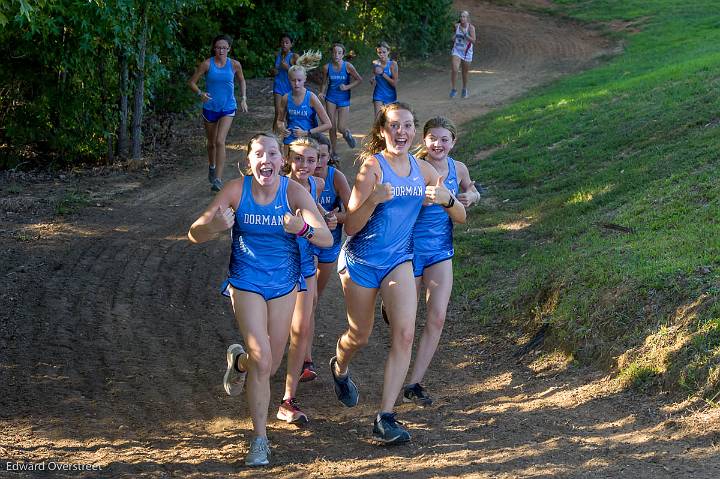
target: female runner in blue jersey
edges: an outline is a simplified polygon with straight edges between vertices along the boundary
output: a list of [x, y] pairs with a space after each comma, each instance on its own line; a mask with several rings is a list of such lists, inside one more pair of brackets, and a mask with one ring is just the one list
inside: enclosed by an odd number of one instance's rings
[[315, 254], [317, 258], [317, 293], [313, 305], [310, 338], [303, 364], [300, 382], [311, 381], [317, 377], [317, 372], [312, 357], [312, 352], [315, 322], [315, 313], [318, 301], [324, 291], [330, 277], [335, 270], [341, 246], [342, 236], [342, 229], [351, 193], [351, 189], [345, 176], [340, 170], [329, 164], [330, 158], [330, 142], [328, 138], [320, 133], [312, 136], [318, 143], [318, 162], [314, 176], [325, 181], [324, 189], [320, 192], [319, 204], [326, 211], [333, 214], [337, 222], [336, 228], [331, 230], [334, 240], [333, 245], [329, 248], [315, 248]]
[[395, 102], [381, 110], [365, 142], [360, 158], [362, 162], [352, 191], [345, 223], [346, 232], [351, 237], [342, 248], [338, 265], [346, 303], [349, 328], [338, 340], [336, 354], [330, 362], [337, 397], [345, 406], [352, 407], [358, 403], [358, 391], [351, 379], [348, 368], [355, 353], [366, 345], [373, 326], [376, 295], [382, 293], [391, 327], [391, 347], [386, 361], [381, 405], [374, 422], [373, 435], [377, 441], [388, 444], [410, 441], [410, 435], [395, 418], [394, 405], [402, 388], [410, 362], [417, 304], [412, 264], [412, 230], [423, 203], [427, 201], [445, 206], [451, 216], [459, 221], [464, 220], [464, 208], [444, 186], [436, 171], [425, 161], [415, 159], [409, 152], [416, 134], [416, 119], [409, 105]]
[[[232, 39], [226, 35], [218, 35], [212, 42], [212, 57], [205, 60], [198, 66], [188, 83], [192, 91], [198, 95], [203, 103], [203, 116], [207, 140], [208, 162], [208, 179], [211, 184], [211, 191], [219, 191], [222, 187], [222, 180], [226, 157], [225, 141], [237, 109], [237, 103], [234, 92], [234, 80], [237, 79], [240, 85], [241, 98], [240, 107], [243, 112], [247, 112], [246, 93], [246, 85], [241, 65], [238, 61], [228, 57]], [[205, 75], [207, 91], [202, 91], [197, 84], [202, 75]]]
[[291, 90], [288, 74], [288, 70], [297, 62], [298, 55], [292, 51], [293, 42], [289, 34], [283, 33], [280, 37], [280, 49], [276, 55], [275, 60], [274, 67], [270, 69], [270, 75], [274, 77], [273, 86], [274, 108], [274, 113], [273, 126], [277, 121], [281, 109], [281, 101], [282, 96], [290, 92]]
[[[403, 401], [428, 406], [432, 404], [432, 400], [421, 383], [437, 348], [444, 324], [453, 284], [452, 259], [454, 255], [453, 240], [453, 220], [458, 220], [449, 216], [447, 210], [437, 205], [429, 205], [422, 208], [414, 227], [414, 250], [413, 265], [418, 297], [421, 291], [421, 286], [425, 286], [426, 322], [417, 349], [409, 382], [403, 389]], [[424, 144], [417, 156], [431, 164], [443, 179], [445, 187], [466, 207], [479, 200], [479, 194], [470, 178], [467, 167], [461, 162], [454, 160], [448, 156], [456, 141], [457, 129], [451, 121], [444, 117], [435, 117], [426, 122], [423, 129]]]
[[188, 236], [191, 242], [200, 243], [223, 236], [232, 227], [232, 249], [228, 278], [222, 288], [223, 294], [231, 298], [236, 320], [248, 353], [238, 344], [230, 345], [227, 354], [228, 367], [224, 379], [225, 390], [232, 395], [240, 394], [246, 381], [248, 405], [252, 419], [254, 434], [244, 462], [252, 467], [269, 464], [270, 448], [266, 433], [267, 416], [270, 399], [270, 378], [280, 365], [287, 342], [297, 291], [301, 282], [298, 237], [303, 237], [316, 246], [326, 247], [332, 244], [332, 237], [313, 199], [303, 187], [280, 174], [283, 162], [278, 141], [272, 134], [257, 134], [248, 143], [249, 175], [229, 181], [189, 230]]
[[378, 58], [372, 62], [372, 73], [370, 79], [370, 83], [374, 86], [373, 95], [373, 101], [375, 114], [376, 118], [383, 106], [397, 102], [397, 86], [399, 79], [399, 71], [397, 63], [389, 58], [390, 48], [386, 42], [381, 42], [377, 46], [376, 51]]
[[[316, 296], [317, 286], [315, 259], [315, 246], [304, 238], [298, 238], [301, 263], [300, 269], [307, 288], [299, 292], [296, 300], [291, 327], [284, 395], [277, 412], [277, 418], [285, 421], [290, 424], [302, 425], [308, 422], [307, 416], [300, 408], [296, 398], [296, 391], [303, 368], [303, 364], [314, 330], [313, 304]], [[294, 140], [290, 145], [285, 171], [290, 179], [302, 186], [318, 204], [318, 210], [331, 231], [337, 227], [337, 219], [334, 212], [323, 209], [319, 204], [320, 194], [324, 190], [325, 183], [323, 179], [314, 177], [318, 159], [318, 143], [308, 136]]]
[[337, 133], [340, 132], [350, 148], [356, 148], [356, 141], [347, 126], [347, 122], [349, 117], [351, 89], [360, 84], [363, 80], [352, 64], [344, 60], [346, 51], [344, 45], [340, 43], [334, 43], [331, 48], [332, 61], [323, 66], [323, 81], [319, 96], [320, 100], [324, 100], [326, 109], [332, 123], [332, 128], [330, 129], [331, 153], [336, 162], [338, 157], [336, 147]]
[[[281, 111], [275, 126], [277, 130], [284, 136], [283, 143], [288, 145], [297, 138], [309, 136], [314, 133], [321, 133], [330, 129], [332, 124], [324, 107], [316, 95], [305, 87], [306, 77], [306, 70], [301, 65], [293, 65], [288, 72], [291, 87], [291, 91], [281, 98]], [[313, 117], [318, 119], [318, 126], [313, 126]]]

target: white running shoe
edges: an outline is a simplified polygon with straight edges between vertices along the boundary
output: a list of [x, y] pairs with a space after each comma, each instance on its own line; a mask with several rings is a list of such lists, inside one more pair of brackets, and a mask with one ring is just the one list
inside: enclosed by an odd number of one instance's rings
[[241, 372], [237, 370], [235, 366], [238, 357], [246, 353], [240, 344], [233, 344], [228, 347], [226, 356], [227, 358], [227, 369], [223, 381], [224, 388], [228, 395], [232, 396], [236, 396], [242, 393], [247, 372], [245, 371]]
[[258, 436], [250, 441], [249, 450], [245, 458], [245, 465], [253, 467], [268, 465], [271, 454], [270, 448], [270, 444], [267, 438]]

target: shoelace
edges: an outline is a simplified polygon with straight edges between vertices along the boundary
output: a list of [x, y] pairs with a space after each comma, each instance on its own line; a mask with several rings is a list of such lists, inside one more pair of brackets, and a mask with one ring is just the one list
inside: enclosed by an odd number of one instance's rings
[[251, 443], [250, 448], [250, 452], [253, 453], [264, 452], [268, 450], [269, 449], [266, 442], [258, 440], [256, 440]]
[[404, 423], [396, 419], [396, 413], [389, 413], [382, 415], [380, 418], [386, 420], [391, 426], [400, 425], [404, 425]]
[[285, 403], [285, 404], [295, 411], [300, 411], [299, 405], [295, 398], [291, 398], [283, 402]]

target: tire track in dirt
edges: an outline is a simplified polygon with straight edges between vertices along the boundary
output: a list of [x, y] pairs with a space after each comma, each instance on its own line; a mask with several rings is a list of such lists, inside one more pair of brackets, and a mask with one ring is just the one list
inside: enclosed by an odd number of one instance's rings
[[[403, 473], [419, 477], [638, 476], [688, 475], [697, 464], [683, 456], [691, 447], [709, 469], [718, 466], [707, 443], [717, 432], [709, 427], [699, 435], [662, 422], [668, 407], [652, 398], [637, 399], [630, 393], [613, 391], [596, 372], [567, 368], [567, 364], [537, 361], [516, 365], [502, 339], [489, 338], [483, 328], [464, 322], [463, 313], [451, 305], [446, 332], [426, 382], [436, 396], [436, 405], [425, 410], [399, 404], [400, 417], [407, 421], [415, 437], [408, 447], [382, 449], [367, 442], [380, 394], [383, 363], [389, 344], [388, 329], [379, 321], [368, 346], [351, 365], [362, 395], [359, 406], [349, 410], [337, 405], [326, 363], [346, 322], [338, 279], [333, 278], [319, 305], [315, 358], [321, 374], [317, 381], [299, 386], [299, 398], [312, 423], [301, 431], [271, 419], [269, 432], [274, 443], [272, 468], [252, 472], [241, 465], [250, 424], [244, 400], [225, 397], [221, 384], [226, 346], [239, 339], [228, 301], [220, 299], [218, 291], [227, 266], [229, 238], [191, 247], [184, 238], [188, 226], [210, 199], [201, 152], [197, 152], [196, 166], [115, 194], [111, 189], [102, 202], [113, 207], [89, 208], [58, 223], [56, 233], [32, 245], [16, 241], [9, 244], [8, 263], [14, 268], [27, 263], [35, 267], [13, 275], [5, 297], [22, 296], [22, 305], [11, 302], [12, 314], [2, 313], [3, 327], [12, 326], [16, 340], [2, 341], [0, 380], [10, 388], [0, 399], [0, 456], [12, 461], [35, 462], [51, 460], [102, 465], [102, 477], [397, 477]], [[421, 121], [440, 112], [461, 123], [562, 74], [590, 66], [613, 47], [594, 32], [548, 17], [539, 17], [488, 4], [456, 1], [456, 7], [470, 9], [481, 38], [471, 76], [471, 98], [449, 101], [448, 55], [429, 60], [422, 68], [401, 68], [400, 98], [414, 105]], [[240, 157], [239, 147], [247, 136], [269, 122], [267, 98], [252, 120], [239, 117], [231, 131], [228, 171]], [[352, 127], [357, 136], [368, 130], [372, 116], [368, 84], [353, 92]], [[273, 402], [282, 396], [283, 367], [272, 383]], [[344, 171], [352, 179], [352, 152], [341, 146]], [[195, 125], [184, 134], [202, 137], [202, 126]], [[57, 477], [97, 477], [97, 473], [73, 473]]]

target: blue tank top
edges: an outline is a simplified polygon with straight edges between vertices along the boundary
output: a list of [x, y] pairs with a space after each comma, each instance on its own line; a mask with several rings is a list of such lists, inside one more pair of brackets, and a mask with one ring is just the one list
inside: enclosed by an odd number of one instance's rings
[[[291, 90], [291, 86], [289, 81], [288, 70], [283, 69], [281, 66], [282, 60], [281, 53], [277, 53], [275, 61], [275, 68], [277, 69], [277, 73], [274, 78], [273, 88], [273, 92], [282, 95], [289, 93]], [[293, 53], [289, 52], [285, 57], [285, 61], [289, 66], [292, 59]]]
[[[292, 92], [287, 94], [287, 127], [290, 131], [294, 128], [299, 128], [308, 132], [312, 127], [312, 118], [315, 114], [315, 111], [310, 104], [311, 92], [307, 90], [303, 101], [300, 105], [296, 105], [293, 100]], [[289, 144], [296, 138], [292, 133], [284, 139], [284, 144]]]
[[[441, 205], [434, 204], [423, 206], [415, 223], [414, 236], [414, 250], [417, 255], [432, 253], [436, 253], [453, 250], [453, 223], [445, 209]], [[456, 197], [459, 191], [456, 168], [453, 159], [448, 157], [448, 170], [447, 177], [444, 181], [444, 184]]]
[[[310, 271], [315, 272], [314, 259], [314, 245], [307, 239], [300, 237], [295, 237], [299, 247], [301, 262], [301, 269], [304, 275], [307, 276], [311, 275]], [[317, 201], [317, 186], [314, 177], [310, 176], [308, 179], [310, 186], [310, 195], [313, 199], [313, 201]]]
[[[376, 82], [373, 94], [373, 100], [382, 102], [385, 104], [393, 103], [397, 101], [397, 95], [396, 90], [382, 75], [375, 75], [375, 80]], [[383, 72], [391, 78], [393, 79], [391, 67], [393, 61], [389, 59], [383, 71]]]
[[290, 286], [296, 283], [300, 277], [300, 253], [295, 235], [286, 233], [283, 227], [283, 217], [286, 212], [292, 213], [287, 200], [287, 190], [289, 179], [281, 176], [277, 193], [273, 201], [266, 205], [257, 204], [252, 194], [252, 176], [245, 176], [241, 198], [236, 210], [232, 234], [231, 257], [228, 276], [230, 284], [236, 279], [262, 286], [281, 287], [285, 285]]
[[[341, 200], [336, 191], [334, 185], [334, 179], [336, 168], [328, 165], [328, 171], [324, 189], [320, 194], [319, 203], [326, 211], [330, 211], [341, 205]], [[334, 239], [333, 243], [333, 247], [340, 243], [342, 236], [342, 224], [338, 224], [336, 228], [330, 231]], [[331, 249], [331, 247], [326, 249]]]
[[216, 66], [214, 57], [210, 61], [209, 69], [205, 76], [207, 91], [211, 99], [203, 105], [203, 108], [215, 112], [225, 112], [238, 109], [234, 93], [234, 73], [231, 59], [227, 58], [225, 64], [222, 68]]
[[375, 154], [382, 171], [382, 182], [392, 185], [394, 197], [390, 200], [377, 205], [365, 226], [345, 243], [346, 256], [354, 262], [382, 269], [392, 267], [413, 257], [412, 230], [423, 203], [425, 192], [425, 182], [418, 163], [411, 154], [409, 158], [411, 168], [408, 176], [402, 177], [396, 174], [381, 154]]
[[351, 91], [347, 90], [343, 91], [339, 89], [339, 86], [343, 84], [347, 85], [351, 82], [347, 70], [347, 63], [342, 60], [339, 72], [334, 69], [332, 62], [328, 63], [328, 86], [325, 98], [334, 103], [350, 101]]

